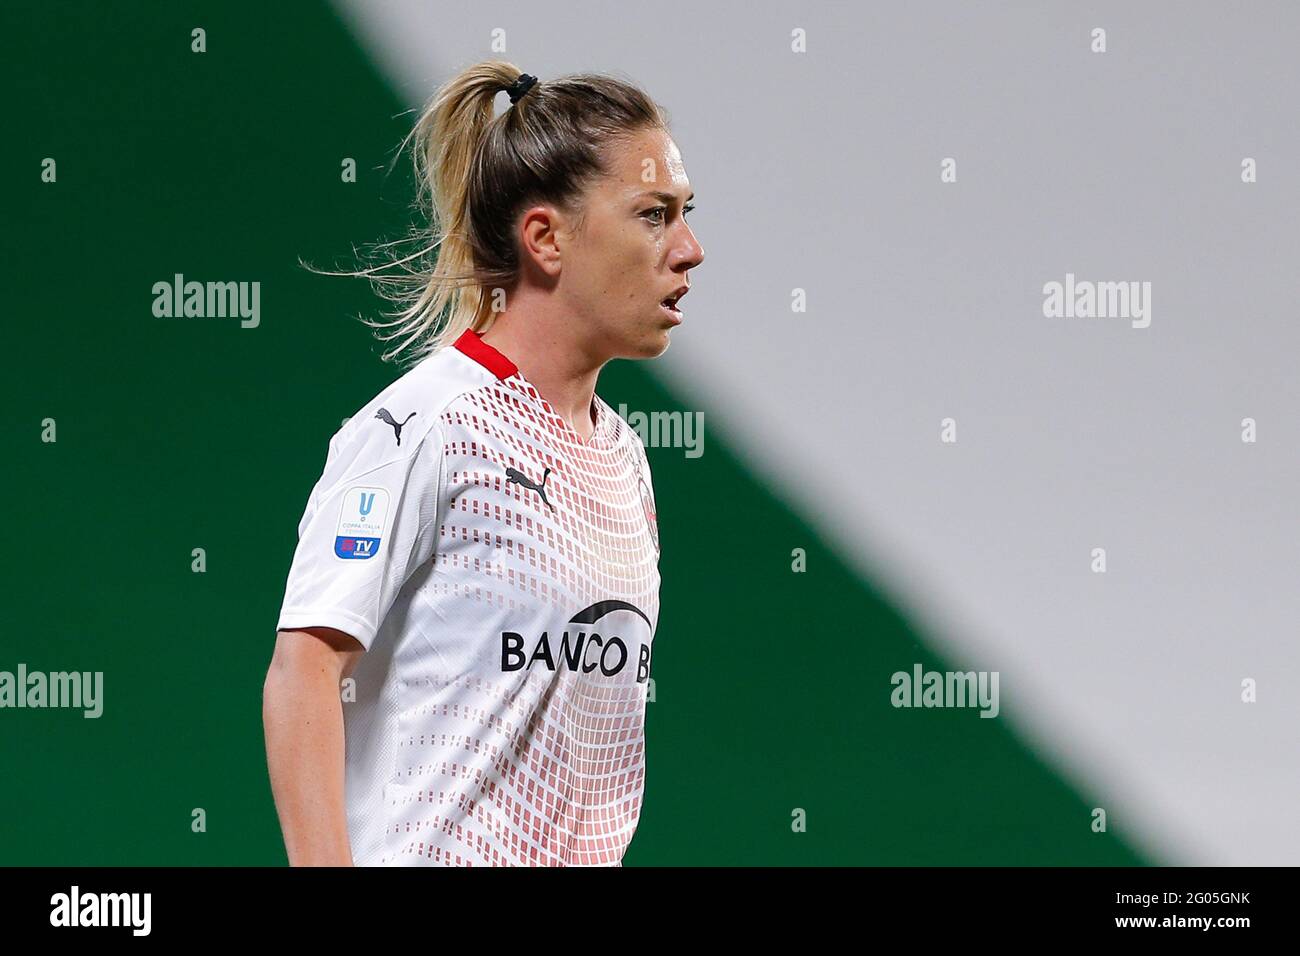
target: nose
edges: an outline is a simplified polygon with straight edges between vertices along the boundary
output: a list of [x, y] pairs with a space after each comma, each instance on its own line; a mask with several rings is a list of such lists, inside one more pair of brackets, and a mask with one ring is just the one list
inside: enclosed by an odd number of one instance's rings
[[705, 255], [703, 248], [688, 225], [683, 220], [684, 239], [678, 243], [673, 253], [672, 263], [673, 271], [681, 271], [696, 267], [704, 261]]

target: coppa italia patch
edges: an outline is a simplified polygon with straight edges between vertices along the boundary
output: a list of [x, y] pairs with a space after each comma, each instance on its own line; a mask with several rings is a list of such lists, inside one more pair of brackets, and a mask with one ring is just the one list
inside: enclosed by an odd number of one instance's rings
[[372, 558], [378, 553], [384, 531], [389, 502], [388, 491], [382, 488], [366, 487], [352, 487], [345, 492], [341, 508], [334, 549], [337, 557], [352, 560], [362, 560]]

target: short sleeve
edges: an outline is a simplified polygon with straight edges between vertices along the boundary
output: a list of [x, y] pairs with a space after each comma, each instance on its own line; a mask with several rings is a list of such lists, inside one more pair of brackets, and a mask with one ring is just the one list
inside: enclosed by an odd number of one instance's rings
[[343, 431], [332, 438], [323, 474], [313, 488], [299, 526], [299, 538], [291, 565], [276, 630], [326, 626], [348, 633], [369, 650], [382, 623], [403, 585], [421, 565], [433, 558], [443, 459], [443, 433], [436, 421], [417, 444], [397, 446], [391, 427], [370, 428], [368, 421], [344, 437]]

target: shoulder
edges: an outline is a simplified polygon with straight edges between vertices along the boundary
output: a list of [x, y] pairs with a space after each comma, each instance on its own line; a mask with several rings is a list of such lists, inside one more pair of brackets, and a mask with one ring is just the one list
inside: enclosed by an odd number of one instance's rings
[[603, 421], [609, 423], [606, 432], [610, 446], [621, 451], [635, 459], [648, 477], [649, 465], [644, 443], [640, 434], [617, 412], [597, 394], [594, 398], [598, 404]]
[[441, 442], [443, 431], [439, 421], [443, 411], [459, 397], [481, 387], [489, 381], [483, 368], [457, 349], [449, 345], [426, 357], [383, 389], [350, 417], [330, 440], [330, 455], [346, 454], [378, 465], [415, 456], [423, 450], [439, 453], [441, 446], [432, 446], [431, 437]]

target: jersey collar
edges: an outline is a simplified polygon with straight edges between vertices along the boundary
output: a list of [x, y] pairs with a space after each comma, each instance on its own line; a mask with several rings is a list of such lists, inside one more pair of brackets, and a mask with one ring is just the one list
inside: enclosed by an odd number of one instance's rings
[[[490, 371], [500, 380], [506, 380], [519, 373], [517, 366], [501, 352], [481, 339], [481, 334], [471, 329], [466, 329], [454, 343], [455, 348]], [[590, 439], [584, 443], [571, 427], [540, 394], [532, 384], [526, 382], [521, 373], [518, 380], [540, 403], [544, 409], [564, 431], [569, 432], [580, 447], [588, 447], [597, 442], [609, 422], [597, 396], [593, 395], [592, 406], [595, 412], [594, 430]]]
[[498, 379], [503, 380], [517, 373], [517, 366], [502, 353], [481, 339], [481, 334], [471, 329], [466, 329], [454, 343], [456, 348], [494, 374]]

